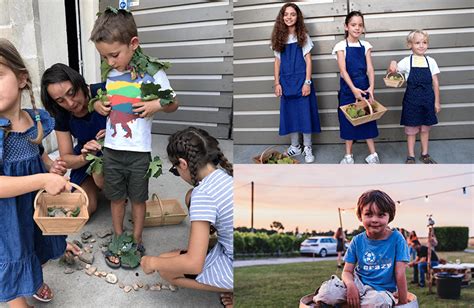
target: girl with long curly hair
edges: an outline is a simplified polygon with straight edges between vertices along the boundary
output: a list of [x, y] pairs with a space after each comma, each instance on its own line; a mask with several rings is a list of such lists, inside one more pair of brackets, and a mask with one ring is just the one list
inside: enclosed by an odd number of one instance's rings
[[[315, 90], [311, 79], [312, 65], [310, 52], [313, 46], [304, 23], [303, 15], [298, 6], [293, 3], [286, 3], [280, 10], [275, 22], [271, 40], [273, 50], [275, 54], [274, 73], [275, 82], [274, 87], [276, 96], [280, 98], [280, 122], [279, 135], [291, 135], [291, 144], [287, 151], [288, 156], [295, 156], [303, 153], [306, 163], [314, 162], [314, 156], [312, 152], [312, 145], [311, 134], [321, 132]], [[303, 142], [304, 148], [302, 149], [299, 142], [299, 133], [303, 133]]]

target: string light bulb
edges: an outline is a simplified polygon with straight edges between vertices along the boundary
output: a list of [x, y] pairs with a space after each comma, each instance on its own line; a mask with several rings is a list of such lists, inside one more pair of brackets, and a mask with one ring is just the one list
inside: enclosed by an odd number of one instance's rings
[[429, 202], [429, 197], [427, 194], [424, 199], [425, 202]]
[[466, 187], [464, 187], [462, 188], [463, 192], [463, 195], [466, 195], [467, 194], [467, 190]]

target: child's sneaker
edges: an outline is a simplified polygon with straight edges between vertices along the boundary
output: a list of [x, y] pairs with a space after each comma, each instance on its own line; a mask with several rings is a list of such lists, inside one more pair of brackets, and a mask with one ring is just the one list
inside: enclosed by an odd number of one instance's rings
[[378, 164], [380, 163], [378, 155], [375, 151], [373, 154], [368, 155], [365, 159], [365, 160], [367, 163], [368, 164]]
[[431, 158], [429, 154], [425, 154], [424, 156], [423, 153], [420, 157], [420, 161], [421, 161], [425, 164], [437, 164], [437, 162]]
[[340, 164], [354, 164], [354, 162], [353, 155], [351, 154], [346, 154], [342, 160], [341, 159]]
[[411, 156], [407, 156], [407, 158], [405, 162], [405, 164], [416, 164], [415, 157]]
[[293, 156], [300, 155], [302, 152], [301, 147], [299, 145], [297, 146], [290, 145], [290, 146], [287, 151], [288, 156]]
[[312, 153], [312, 148], [309, 146], [305, 146], [303, 152], [304, 158], [306, 163], [310, 163], [314, 162], [315, 157], [314, 156]]

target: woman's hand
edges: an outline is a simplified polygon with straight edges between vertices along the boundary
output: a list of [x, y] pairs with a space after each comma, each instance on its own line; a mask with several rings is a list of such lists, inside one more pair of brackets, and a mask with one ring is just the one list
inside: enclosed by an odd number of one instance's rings
[[361, 100], [363, 99], [366, 94], [367, 96], [367, 91], [362, 90], [358, 88], [354, 88], [352, 91], [354, 96], [357, 100]]
[[95, 138], [97, 139], [95, 140], [99, 140], [104, 138], [106, 133], [106, 131], [107, 130], [103, 129], [101, 130], [97, 133]]
[[153, 257], [151, 256], [144, 256], [141, 258], [141, 262], [140, 265], [142, 269], [145, 274], [150, 274], [156, 271], [152, 268], [152, 264]]
[[309, 95], [311, 90], [310, 85], [306, 84], [304, 84], [302, 90], [302, 96], [307, 96]]
[[70, 191], [72, 188], [70, 184], [67, 180], [67, 179], [63, 177], [53, 173], [47, 173], [43, 175], [43, 189], [48, 193], [52, 195], [56, 195], [64, 191]]
[[277, 97], [281, 97], [282, 95], [282, 88], [280, 84], [276, 84], [275, 87], [275, 92], [274, 92]]
[[61, 159], [61, 157], [58, 157], [57, 159], [53, 161], [50, 167], [49, 172], [52, 173], [62, 176], [67, 172], [67, 167], [66, 162]]
[[374, 89], [373, 87], [369, 87], [366, 91], [366, 93], [370, 94], [369, 95], [368, 99], [369, 103], [373, 103], [374, 101]]
[[435, 102], [435, 112], [438, 113], [441, 111], [441, 105], [438, 101], [436, 104]]
[[102, 149], [102, 146], [95, 140], [90, 140], [85, 144], [81, 150], [82, 155], [85, 156], [90, 153], [94, 155], [96, 155], [96, 153]]
[[154, 114], [163, 110], [163, 108], [160, 103], [160, 99], [156, 99], [156, 100], [147, 101], [143, 101], [132, 104], [133, 112], [136, 113], [142, 118], [153, 116]]
[[95, 102], [94, 103], [94, 110], [98, 113], [104, 116], [108, 116], [111, 110], [110, 102], [108, 101], [102, 102], [104, 101], [99, 100]]
[[360, 307], [360, 299], [359, 292], [355, 284], [353, 283], [346, 285], [347, 293], [347, 302], [351, 308], [354, 307]]

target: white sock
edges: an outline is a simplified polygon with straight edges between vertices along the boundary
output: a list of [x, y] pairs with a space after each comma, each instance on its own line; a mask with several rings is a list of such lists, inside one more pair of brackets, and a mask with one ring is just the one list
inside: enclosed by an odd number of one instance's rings
[[291, 140], [291, 145], [294, 147], [299, 147], [299, 133], [292, 133], [290, 134]]
[[307, 146], [311, 147], [312, 145], [312, 141], [311, 134], [303, 134], [303, 142], [304, 146]]

